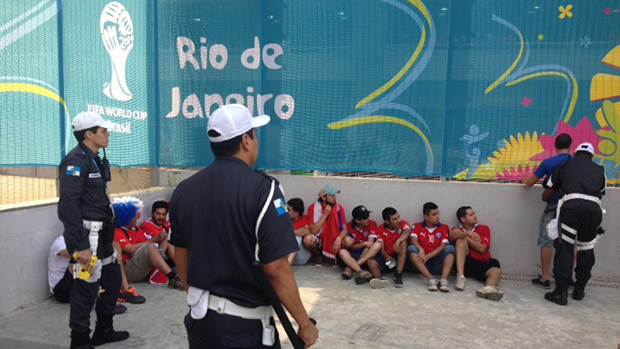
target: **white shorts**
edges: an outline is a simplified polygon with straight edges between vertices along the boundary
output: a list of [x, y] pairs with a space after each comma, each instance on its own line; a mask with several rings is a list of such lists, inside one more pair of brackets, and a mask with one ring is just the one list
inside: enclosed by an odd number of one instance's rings
[[293, 261], [293, 265], [305, 265], [309, 260], [311, 256], [311, 254], [309, 250], [303, 245], [303, 238], [299, 236], [296, 236], [297, 242], [299, 246], [299, 250], [294, 260]]

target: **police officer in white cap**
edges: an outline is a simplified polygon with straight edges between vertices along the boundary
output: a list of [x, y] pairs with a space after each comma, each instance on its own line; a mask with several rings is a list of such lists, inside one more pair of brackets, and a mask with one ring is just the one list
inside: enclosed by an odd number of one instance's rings
[[559, 237], [554, 241], [555, 252], [553, 273], [555, 279], [556, 287], [554, 291], [545, 294], [545, 299], [560, 305], [567, 305], [567, 287], [572, 274], [574, 247], [577, 247], [577, 265], [575, 270], [576, 280], [572, 298], [576, 300], [582, 300], [585, 296], [585, 287], [591, 276], [591, 270], [595, 262], [595, 258], [593, 249], [599, 234], [604, 233], [601, 226], [603, 213], [601, 198], [605, 193], [606, 179], [603, 167], [593, 162], [594, 149], [591, 143], [581, 143], [576, 150], [575, 157], [566, 161], [556, 168], [552, 176], [547, 182], [548, 187], [556, 190], [561, 189], [565, 195], [559, 200], [557, 210], [558, 224], [557, 228]]
[[[68, 153], [59, 166], [59, 192], [58, 215], [64, 226], [64, 233], [67, 249], [74, 258], [77, 267], [73, 274], [75, 279], [70, 300], [71, 308], [70, 312], [71, 348], [91, 348], [97, 345], [125, 340], [130, 336], [126, 331], [114, 332], [112, 320], [116, 303], [121, 287], [121, 273], [112, 244], [114, 236], [113, 214], [107, 194], [107, 183], [111, 180], [109, 164], [106, 158], [101, 159], [98, 154], [99, 150], [108, 146], [109, 138], [109, 129], [113, 124], [94, 112], [84, 112], [77, 115], [73, 121], [72, 125], [78, 145]], [[89, 335], [90, 329], [90, 313], [96, 302], [97, 321], [92, 340]], [[88, 273], [82, 276], [79, 270], [81, 264]], [[105, 291], [97, 298], [100, 284]], [[91, 262], [95, 262], [91, 269]]]
[[318, 330], [310, 320], [301, 300], [293, 273], [287, 259], [289, 254], [299, 250], [285, 200], [276, 180], [259, 171], [249, 169], [257, 163], [259, 145], [256, 128], [267, 124], [271, 118], [265, 115], [253, 117], [245, 106], [236, 104], [220, 107], [209, 118], [207, 130], [215, 160], [211, 165], [180, 183], [172, 195], [170, 209], [171, 236], [170, 241], [175, 247], [174, 259], [181, 279], [188, 289], [188, 302], [191, 312], [184, 318], [190, 348], [242, 347], [246, 348], [281, 347], [272, 317], [272, 310], [267, 293], [254, 273], [253, 266], [256, 260], [263, 264], [265, 273], [281, 301], [299, 325], [299, 335], [308, 347], [318, 339]]

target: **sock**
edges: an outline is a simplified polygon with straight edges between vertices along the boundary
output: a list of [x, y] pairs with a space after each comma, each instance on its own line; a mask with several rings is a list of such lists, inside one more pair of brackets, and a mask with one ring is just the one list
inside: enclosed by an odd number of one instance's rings
[[171, 280], [174, 279], [177, 275], [174, 271], [172, 271], [166, 275], [170, 281]]

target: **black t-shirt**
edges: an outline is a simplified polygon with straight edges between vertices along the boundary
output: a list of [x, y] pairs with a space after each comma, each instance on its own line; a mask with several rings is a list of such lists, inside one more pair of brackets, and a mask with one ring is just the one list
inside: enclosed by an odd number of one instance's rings
[[[265, 293], [252, 273], [252, 263], [255, 259], [256, 233], [256, 223], [268, 197], [273, 179], [263, 173], [253, 171], [241, 160], [231, 157], [217, 159], [207, 168], [202, 170], [180, 183], [172, 195], [170, 209], [171, 236], [170, 241], [173, 245], [188, 248], [188, 284], [209, 291], [213, 294], [224, 297], [241, 306], [252, 307], [269, 304]], [[274, 194], [262, 219], [258, 233], [259, 241], [259, 259], [264, 264], [270, 263], [298, 250], [291, 219], [287, 213], [283, 195], [276, 180]]]

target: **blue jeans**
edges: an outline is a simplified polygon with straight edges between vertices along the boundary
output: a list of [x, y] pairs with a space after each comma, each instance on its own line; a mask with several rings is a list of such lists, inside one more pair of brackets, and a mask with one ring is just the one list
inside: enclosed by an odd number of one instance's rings
[[[441, 252], [434, 257], [429, 260], [427, 260], [425, 264], [430, 273], [434, 275], [443, 273], [442, 272], [444, 258], [449, 254], [455, 255], [456, 251], [454, 245], [447, 245]], [[408, 245], [407, 251], [408, 257], [412, 253], [419, 253], [418, 248], [412, 245]], [[410, 263], [415, 267], [412, 260], [409, 258]]]
[[538, 246], [551, 247], [553, 246], [553, 240], [548, 237], [547, 230], [547, 226], [550, 221], [555, 217], [557, 204], [550, 204], [552, 205], [547, 205], [541, 217], [537, 244]]

